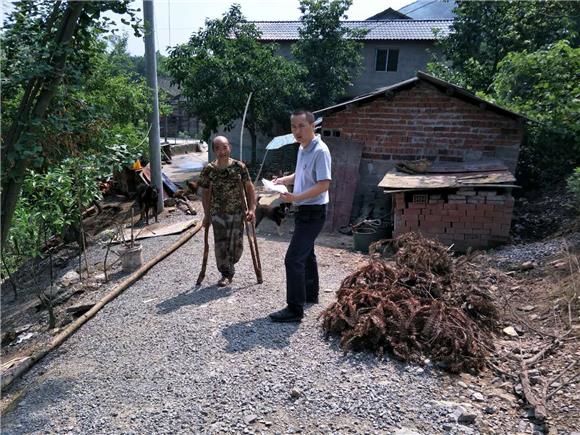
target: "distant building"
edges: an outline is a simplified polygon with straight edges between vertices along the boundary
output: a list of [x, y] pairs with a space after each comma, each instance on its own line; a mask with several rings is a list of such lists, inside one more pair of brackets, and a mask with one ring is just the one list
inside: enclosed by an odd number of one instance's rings
[[185, 109], [186, 100], [182, 95], [181, 90], [176, 86], [171, 84], [171, 79], [164, 77], [158, 77], [158, 83], [159, 89], [167, 95], [169, 99], [169, 103], [172, 107], [172, 113], [167, 116], [160, 116], [160, 137], [177, 138], [181, 133], [193, 137], [199, 135], [202, 127], [198, 119], [189, 115]]
[[[372, 91], [378, 87], [399, 82], [414, 76], [420, 70], [424, 70], [431, 57], [431, 52], [436, 50], [435, 44], [438, 39], [448, 35], [453, 20], [413, 20], [390, 8], [364, 21], [344, 21], [343, 24], [350, 29], [367, 29], [368, 33], [362, 38], [363, 72], [355, 78], [352, 85], [347, 90], [347, 96], [353, 96]], [[291, 58], [291, 45], [299, 39], [300, 21], [254, 21], [253, 23], [261, 33], [261, 40], [267, 42], [276, 42], [280, 47], [280, 54]], [[398, 17], [385, 19], [383, 17]]]

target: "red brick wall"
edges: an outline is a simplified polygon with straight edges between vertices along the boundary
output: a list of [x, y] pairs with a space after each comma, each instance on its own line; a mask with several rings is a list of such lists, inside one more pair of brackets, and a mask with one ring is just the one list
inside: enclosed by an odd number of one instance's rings
[[514, 202], [513, 197], [508, 193], [498, 193], [492, 190], [474, 189], [464, 188], [457, 191], [439, 191], [423, 192], [419, 194], [411, 192], [394, 194], [394, 237], [410, 231], [420, 232], [426, 236], [437, 239], [446, 244], [454, 244], [454, 248], [458, 250], [465, 250], [469, 247], [476, 248], [481, 248], [507, 241], [509, 237], [510, 226]]
[[496, 158], [502, 160], [514, 173], [524, 128], [515, 120], [448, 95], [429, 83], [421, 81], [416, 85], [409, 89], [396, 92], [391, 100], [381, 97], [359, 106], [353, 105], [341, 111], [324, 115], [323, 130], [339, 130], [342, 138], [349, 138], [363, 145], [362, 159], [383, 160], [411, 160], [421, 158], [444, 161], [460, 161]]

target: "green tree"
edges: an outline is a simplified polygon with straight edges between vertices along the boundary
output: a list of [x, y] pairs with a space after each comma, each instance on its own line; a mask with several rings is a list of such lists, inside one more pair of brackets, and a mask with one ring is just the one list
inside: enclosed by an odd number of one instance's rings
[[491, 96], [497, 103], [527, 116], [535, 121], [530, 126], [527, 139], [522, 150], [523, 165], [530, 173], [527, 178], [543, 179], [557, 177], [565, 174], [573, 167], [580, 164], [580, 48], [572, 48], [567, 41], [560, 41], [541, 50], [530, 52], [526, 51], [509, 53], [498, 65], [498, 70], [491, 85]]
[[568, 39], [573, 47], [577, 47], [580, 40], [580, 2], [570, 1], [548, 0], [544, 1], [459, 1], [455, 11], [456, 17], [453, 24], [451, 34], [440, 42], [441, 50], [440, 57], [428, 67], [432, 73], [473, 90], [488, 92], [501, 60], [510, 52], [532, 52], [563, 39]]
[[[2, 160], [3, 168], [1, 181], [2, 205], [1, 239], [4, 246], [27, 171], [31, 168], [42, 166], [48, 150], [44, 149], [42, 139], [46, 129], [59, 122], [63, 117], [55, 113], [54, 101], [56, 96], [63, 92], [63, 83], [68, 84], [80, 81], [89, 66], [89, 61], [96, 48], [95, 36], [104, 33], [112, 21], [102, 14], [108, 10], [121, 14], [128, 14], [136, 30], [138, 26], [134, 10], [129, 6], [130, 0], [111, 2], [57, 1], [44, 0], [40, 1], [25, 0], [15, 3], [15, 10], [7, 17], [2, 35], [2, 74], [4, 99], [10, 101], [1, 107], [5, 127], [2, 132]], [[61, 127], [69, 127], [62, 122]]]
[[341, 24], [341, 19], [346, 19], [345, 11], [352, 5], [352, 0], [300, 0], [302, 26], [299, 32], [300, 38], [293, 48], [293, 54], [296, 60], [306, 68], [307, 73], [305, 78], [310, 99], [309, 106], [315, 108], [324, 108], [345, 96], [347, 87], [362, 69], [362, 57], [361, 52], [362, 44], [356, 40], [366, 35], [366, 30], [352, 30]]
[[533, 52], [526, 51], [509, 53], [498, 65], [498, 71], [493, 80], [491, 87], [493, 96], [498, 103], [513, 109], [553, 128], [567, 131], [576, 135], [580, 134], [580, 48], [572, 48], [568, 42], [563, 40], [543, 49]]
[[231, 128], [234, 122], [242, 118], [248, 95], [252, 94], [245, 125], [252, 139], [252, 162], [256, 163], [257, 149], [257, 133], [270, 131], [277, 120], [287, 121], [288, 111], [295, 105], [296, 101], [305, 101], [305, 92], [300, 80], [303, 71], [298, 65], [276, 54], [277, 46], [273, 44], [264, 44], [258, 41], [259, 34], [254, 25], [246, 22], [238, 5], [233, 5], [222, 19], [207, 20], [205, 28], [192, 35], [188, 43], [174, 47], [167, 62], [167, 66], [172, 78], [180, 87], [187, 100], [188, 110], [204, 123], [204, 138], [206, 139], [221, 126]]

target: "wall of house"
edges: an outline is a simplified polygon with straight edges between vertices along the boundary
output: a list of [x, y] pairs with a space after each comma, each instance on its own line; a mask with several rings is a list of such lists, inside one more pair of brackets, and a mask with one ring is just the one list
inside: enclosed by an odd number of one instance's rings
[[[362, 52], [363, 58], [363, 69], [358, 77], [353, 80], [353, 84], [346, 91], [348, 97], [352, 97], [366, 93], [382, 87], [397, 83], [416, 76], [417, 71], [424, 70], [431, 57], [431, 52], [435, 50], [434, 45], [434, 41], [402, 41], [365, 41]], [[375, 71], [376, 63], [376, 49], [399, 49], [399, 55], [397, 71]], [[291, 49], [292, 42], [288, 41], [278, 42], [279, 48], [278, 53], [287, 58], [292, 58]]]
[[338, 112], [323, 115], [323, 134], [339, 134], [363, 146], [357, 202], [353, 207], [353, 213], [360, 209], [363, 201], [372, 196], [382, 197], [378, 184], [388, 170], [392, 169], [397, 160], [414, 160], [423, 158], [434, 161], [464, 162], [485, 159], [497, 159], [503, 161], [510, 170], [515, 173], [520, 144], [523, 136], [523, 128], [518, 121], [448, 95], [429, 83], [420, 81], [417, 85], [409, 89], [399, 91], [388, 97], [381, 97], [359, 106], [353, 104]]
[[[369, 92], [416, 76], [418, 70], [425, 71], [427, 64], [431, 58], [431, 54], [428, 50], [434, 50], [434, 41], [401, 41], [366, 41], [363, 48], [364, 68], [361, 74], [353, 82], [353, 86], [349, 87], [348, 92], [348, 96], [354, 96]], [[399, 54], [397, 71], [376, 71], [376, 51], [379, 49], [399, 49]]]
[[419, 232], [428, 237], [436, 239], [447, 245], [453, 244], [456, 251], [464, 251], [470, 248], [483, 248], [503, 243], [509, 240], [510, 225], [513, 211], [514, 199], [509, 191], [480, 188], [463, 188], [420, 192], [395, 193], [394, 218], [394, 226], [393, 237], [412, 231]]

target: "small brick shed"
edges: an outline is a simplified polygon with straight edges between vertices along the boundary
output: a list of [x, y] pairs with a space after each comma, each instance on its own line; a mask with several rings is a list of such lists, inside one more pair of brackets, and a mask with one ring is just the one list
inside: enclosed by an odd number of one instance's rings
[[398, 170], [388, 172], [379, 185], [394, 197], [393, 205], [394, 237], [410, 231], [418, 232], [449, 245], [453, 244], [455, 250], [464, 251], [470, 248], [482, 248], [502, 243], [508, 240], [514, 201], [511, 192], [515, 179], [502, 163], [493, 161], [474, 164], [443, 164], [433, 163], [420, 174], [414, 173], [410, 175]]
[[[481, 99], [466, 90], [419, 71], [415, 77], [315, 112], [317, 116], [323, 116], [322, 135], [324, 140], [339, 140], [359, 149], [361, 154], [355, 198], [349, 212], [352, 218], [358, 217], [370, 208], [365, 204], [373, 201], [374, 217], [401, 210], [395, 202], [403, 194], [407, 205], [415, 203], [410, 193], [399, 192], [399, 196], [385, 195], [379, 183], [388, 172], [393, 170], [398, 162], [424, 160], [436, 164], [455, 163], [500, 162], [510, 174], [515, 173], [519, 152], [524, 130], [524, 117]], [[498, 199], [505, 198], [508, 210], [513, 201], [510, 188], [502, 188], [499, 182], [495, 190], [487, 188], [475, 188], [466, 195], [486, 198], [484, 191], [494, 191]], [[443, 196], [438, 200], [449, 201], [449, 195], [463, 195], [467, 191], [458, 192], [457, 188], [444, 188], [445, 192], [414, 192], [412, 195], [430, 194]], [[496, 237], [480, 238], [479, 242], [468, 242], [457, 240], [459, 245], [483, 246], [494, 241]], [[497, 241], [504, 240], [509, 230], [509, 222], [502, 221], [503, 229], [497, 232]], [[466, 220], [472, 215], [469, 206], [479, 204], [469, 204], [466, 198], [465, 207]], [[395, 220], [396, 213], [393, 217], [396, 232], [400, 229]], [[490, 206], [498, 206], [498, 215], [501, 204], [494, 204], [490, 200]], [[484, 216], [493, 212], [481, 209]], [[462, 204], [447, 203], [448, 207]], [[484, 208], [485, 201], [478, 206]]]

